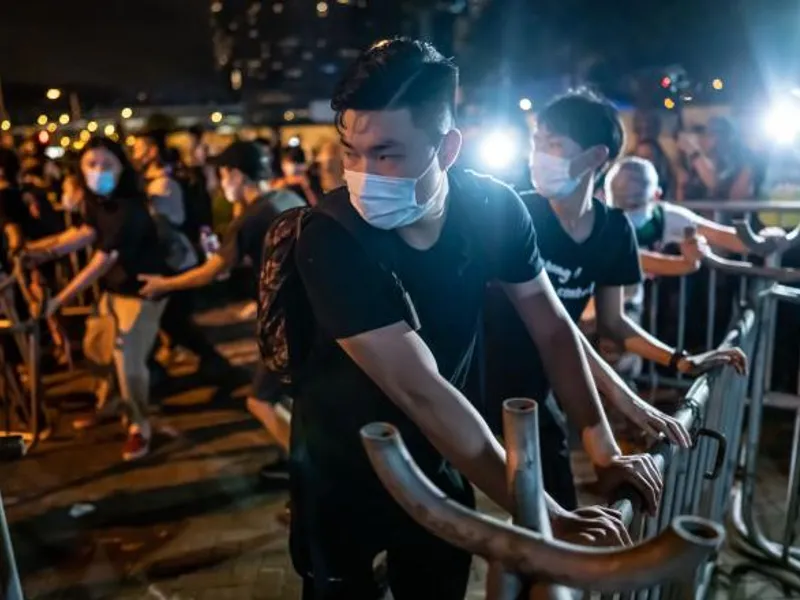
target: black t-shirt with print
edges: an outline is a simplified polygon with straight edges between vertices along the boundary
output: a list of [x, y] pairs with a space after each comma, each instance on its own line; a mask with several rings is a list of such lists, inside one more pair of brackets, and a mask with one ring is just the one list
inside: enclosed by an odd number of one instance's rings
[[[301, 382], [293, 407], [292, 430], [292, 460], [305, 466], [323, 486], [339, 481], [375, 481], [359, 437], [360, 427], [379, 420], [397, 425], [414, 459], [430, 477], [445, 476], [450, 483], [459, 479], [421, 432], [334, 342], [406, 320], [408, 312], [391, 277], [340, 224], [323, 214], [314, 214], [302, 232], [296, 251], [296, 261], [319, 327], [318, 338], [307, 365], [307, 377]], [[423, 252], [406, 245], [394, 231], [385, 232], [394, 271], [412, 300], [421, 326], [418, 332], [435, 357], [440, 374], [458, 389], [464, 387], [484, 303], [484, 290], [489, 279], [523, 283], [536, 277], [541, 271], [535, 231], [521, 201], [511, 189], [494, 180], [468, 172], [451, 173], [447, 216], [438, 241], [429, 249]], [[346, 188], [333, 191], [323, 202], [348, 200]]]
[[[632, 227], [624, 212], [593, 199], [595, 220], [591, 235], [581, 243], [575, 242], [564, 229], [546, 198], [532, 192], [524, 192], [521, 196], [536, 230], [542, 261], [555, 290], [573, 321], [577, 322], [597, 288], [632, 285], [642, 281], [636, 238]], [[522, 396], [543, 400], [550, 389], [540, 357], [522, 322], [500, 289], [489, 288], [486, 319], [487, 395], [490, 406], [495, 407], [505, 398]], [[530, 356], [535, 356], [535, 361], [531, 363]]]
[[268, 192], [246, 207], [242, 213], [230, 223], [225, 233], [220, 253], [222, 257], [234, 264], [246, 259], [255, 272], [256, 281], [261, 262], [264, 239], [269, 228], [276, 217], [285, 210], [298, 207], [306, 206], [304, 200], [290, 191], [282, 189]]
[[86, 202], [86, 225], [94, 229], [97, 236], [94, 248], [105, 253], [118, 252], [118, 260], [100, 280], [101, 287], [110, 292], [130, 296], [137, 296], [142, 284], [137, 277], [142, 274], [168, 274], [164, 251], [158, 236], [156, 226], [147, 208], [147, 201], [144, 196], [136, 198], [122, 198], [114, 197], [102, 200], [90, 195]]
[[[22, 189], [15, 187], [0, 188], [0, 233], [4, 230], [7, 225], [14, 225], [18, 227], [23, 240], [28, 241], [37, 240], [58, 233], [63, 230], [63, 223], [53, 207], [48, 200], [44, 191], [27, 186]], [[3, 236], [2, 251], [3, 255], [0, 259], [5, 270], [9, 270], [11, 266], [8, 260], [5, 236]]]

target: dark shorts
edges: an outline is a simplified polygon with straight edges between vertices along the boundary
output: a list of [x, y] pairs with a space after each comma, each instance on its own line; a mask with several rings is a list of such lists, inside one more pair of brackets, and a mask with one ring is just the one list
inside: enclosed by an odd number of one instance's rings
[[[294, 461], [291, 470], [292, 514], [290, 547], [294, 568], [303, 579], [303, 600], [375, 600], [383, 597], [388, 585], [395, 600], [463, 600], [467, 588], [472, 556], [429, 533], [409, 517], [380, 486], [377, 480], [361, 485], [340, 480], [326, 485], [318, 474]], [[446, 485], [440, 485], [448, 496], [467, 507], [474, 508], [474, 494], [467, 483], [465, 489], [446, 489]], [[386, 551], [386, 577], [376, 577], [374, 567], [376, 557]]]

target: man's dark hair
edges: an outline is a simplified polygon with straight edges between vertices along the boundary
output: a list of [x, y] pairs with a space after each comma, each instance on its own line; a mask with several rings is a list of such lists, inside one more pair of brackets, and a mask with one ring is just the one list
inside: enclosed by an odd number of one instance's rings
[[458, 84], [458, 68], [451, 60], [446, 58], [429, 43], [402, 37], [377, 42], [359, 56], [334, 90], [331, 106], [337, 114], [337, 124], [341, 129], [343, 113], [347, 110], [370, 111], [408, 109], [415, 124], [437, 138], [453, 126], [456, 112], [456, 96]]
[[146, 141], [156, 147], [159, 161], [166, 164], [169, 158], [168, 152], [167, 141], [168, 131], [165, 129], [146, 129], [137, 133], [136, 136]]
[[199, 141], [201, 140], [205, 132], [203, 127], [197, 124], [189, 127], [187, 131], [188, 134]]
[[609, 151], [609, 157], [605, 167], [614, 162], [621, 154], [625, 141], [624, 131], [618, 110], [609, 101], [594, 93], [587, 90], [579, 90], [556, 98], [547, 105], [537, 117], [537, 125], [545, 127], [554, 134], [564, 136], [574, 141], [584, 149], [599, 145], [606, 146]]

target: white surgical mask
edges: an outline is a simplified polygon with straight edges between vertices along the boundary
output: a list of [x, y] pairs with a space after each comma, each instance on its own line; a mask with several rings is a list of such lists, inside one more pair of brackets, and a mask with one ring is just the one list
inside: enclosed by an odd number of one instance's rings
[[442, 173], [435, 190], [422, 202], [417, 202], [416, 185], [432, 168], [436, 159], [435, 155], [430, 164], [421, 175], [415, 178], [391, 177], [345, 170], [344, 179], [349, 190], [350, 202], [363, 219], [376, 228], [390, 230], [410, 225], [427, 216], [439, 216], [443, 213], [448, 189], [446, 173]]
[[583, 174], [573, 178], [570, 173], [571, 160], [539, 151], [533, 153], [530, 167], [531, 173], [531, 182], [538, 193], [551, 200], [558, 200], [569, 196], [575, 191], [580, 183]]
[[650, 207], [646, 206], [626, 211], [625, 212], [634, 228], [638, 230], [650, 220], [651, 216], [651, 212]]
[[113, 172], [106, 170], [93, 170], [85, 173], [85, 178], [87, 187], [96, 194], [100, 196], [109, 196], [114, 190], [117, 184]]

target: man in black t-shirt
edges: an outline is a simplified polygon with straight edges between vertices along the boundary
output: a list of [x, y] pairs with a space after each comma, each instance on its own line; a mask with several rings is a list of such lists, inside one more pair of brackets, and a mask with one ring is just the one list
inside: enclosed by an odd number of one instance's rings
[[[291, 546], [294, 567], [304, 579], [304, 598], [331, 599], [378, 598], [372, 573], [374, 555], [388, 551], [388, 580], [395, 598], [463, 599], [472, 557], [427, 532], [402, 511], [379, 482], [360, 443], [359, 428], [376, 420], [395, 424], [415, 461], [430, 479], [452, 499], [467, 506], [475, 505], [470, 480], [503, 507], [512, 509], [505, 476], [505, 454], [483, 420], [461, 393], [470, 363], [488, 281], [499, 281], [516, 306], [538, 348], [547, 348], [545, 367], [572, 418], [578, 423], [591, 455], [643, 491], [654, 505], [662, 485], [650, 457], [623, 457], [613, 441], [575, 332], [542, 267], [533, 226], [517, 194], [494, 179], [452, 169], [461, 148], [461, 136], [454, 123], [457, 67], [426, 43], [401, 38], [379, 42], [362, 54], [336, 89], [331, 107], [338, 113], [347, 187], [323, 199], [338, 205], [366, 235], [359, 241], [326, 214], [313, 213], [299, 236], [295, 258], [319, 332], [296, 387], [292, 417], [291, 492], [292, 505]], [[617, 517], [595, 520], [567, 512], [548, 499], [556, 536], [602, 544], [622, 543]], [[587, 527], [599, 526], [596, 538], [582, 536]], [[400, 281], [415, 310], [411, 311], [396, 280]], [[394, 277], [379, 265], [391, 265]]]
[[[146, 297], [157, 297], [177, 291], [206, 286], [241, 262], [246, 262], [253, 270], [253, 281], [257, 281], [264, 239], [271, 223], [280, 213], [291, 208], [305, 206], [305, 202], [295, 194], [287, 190], [269, 190], [267, 183], [271, 177], [268, 158], [255, 143], [238, 141], [233, 143], [210, 162], [220, 168], [221, 186], [227, 199], [243, 206], [241, 213], [229, 226], [219, 253], [210, 257], [203, 265], [173, 277], [143, 276], [145, 283], [140, 293]], [[287, 420], [281, 417], [281, 397], [273, 397], [260, 361], [251, 393], [247, 400], [248, 409], [269, 431], [281, 447], [288, 455], [289, 431]], [[270, 464], [261, 471], [261, 478], [272, 481], [287, 481], [287, 465], [285, 460], [279, 460], [277, 464]]]
[[[720, 364], [731, 363], [741, 371], [745, 366], [745, 357], [738, 349], [715, 352], [693, 357], [668, 347], [629, 319], [623, 312], [624, 287], [642, 281], [636, 239], [629, 221], [621, 210], [608, 207], [593, 196], [594, 184], [621, 151], [624, 135], [617, 111], [611, 104], [590, 94], [581, 92], [561, 97], [550, 103], [537, 117], [537, 129], [533, 135], [530, 161], [532, 181], [536, 191], [523, 194], [523, 200], [539, 236], [539, 245], [543, 261], [558, 296], [572, 320], [577, 323], [590, 300], [595, 299], [598, 331], [647, 359], [677, 368], [686, 373], [700, 373]], [[502, 398], [521, 395], [547, 399], [548, 411], [543, 411], [541, 418], [543, 436], [551, 442], [545, 449], [544, 469], [545, 485], [557, 492], [560, 500], [572, 505], [576, 501], [562, 416], [555, 400], [549, 393], [549, 384], [540, 358], [533, 369], [520, 358], [535, 351], [511, 305], [495, 291], [491, 296], [487, 319], [487, 343], [489, 404], [496, 415]], [[633, 422], [649, 434], [664, 434], [672, 441], [686, 447], [692, 444], [687, 431], [676, 421], [641, 400], [583, 338], [583, 343], [593, 375], [607, 399]], [[547, 452], [560, 447], [560, 451], [550, 457]]]

